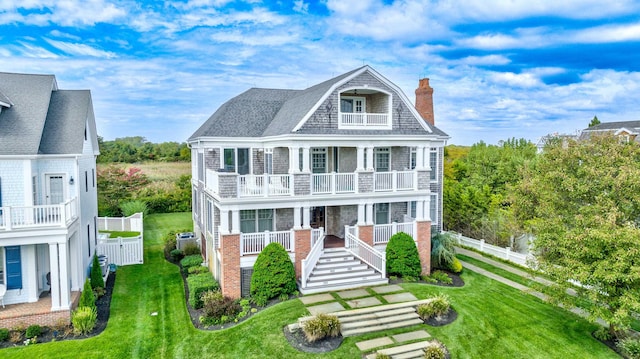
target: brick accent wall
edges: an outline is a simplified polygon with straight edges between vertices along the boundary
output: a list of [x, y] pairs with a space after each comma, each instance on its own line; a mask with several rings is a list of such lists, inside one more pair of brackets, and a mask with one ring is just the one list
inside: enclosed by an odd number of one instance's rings
[[296, 278], [300, 278], [302, 274], [302, 260], [307, 257], [311, 249], [311, 231], [312, 230], [308, 229], [295, 230], [295, 261], [294, 266], [295, 268]]
[[422, 268], [422, 275], [430, 275], [430, 262], [431, 244], [430, 240], [431, 236], [431, 225], [430, 221], [417, 221], [417, 246]]
[[222, 268], [222, 272], [220, 278], [220, 284], [223, 295], [235, 298], [241, 297], [240, 260], [240, 234], [221, 235]]
[[364, 226], [359, 226], [359, 239], [367, 244], [371, 246], [373, 246], [373, 226], [371, 225], [362, 225]]

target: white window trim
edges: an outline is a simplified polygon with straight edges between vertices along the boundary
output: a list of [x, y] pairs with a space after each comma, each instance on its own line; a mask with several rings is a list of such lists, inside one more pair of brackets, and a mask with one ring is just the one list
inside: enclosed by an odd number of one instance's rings
[[[429, 151], [429, 165], [431, 169], [430, 178], [430, 183], [438, 183], [439, 181], [439, 171], [438, 171], [440, 166], [439, 161], [439, 151], [437, 147], [431, 147]], [[432, 154], [435, 154], [435, 167], [431, 162], [431, 158]], [[431, 173], [435, 173], [434, 178], [431, 178]]]

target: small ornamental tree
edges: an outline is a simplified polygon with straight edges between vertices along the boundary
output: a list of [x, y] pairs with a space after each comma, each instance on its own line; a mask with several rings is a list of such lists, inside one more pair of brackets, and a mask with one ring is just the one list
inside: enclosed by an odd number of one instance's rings
[[386, 265], [387, 275], [396, 275], [402, 277], [411, 277], [418, 278], [421, 273], [421, 264], [417, 248], [413, 239], [411, 236], [403, 232], [399, 232], [391, 237], [386, 248]]
[[96, 308], [95, 299], [95, 297], [89, 280], [88, 278], [85, 282], [81, 295], [79, 300], [78, 307], [85, 307]]
[[250, 289], [252, 297], [262, 300], [266, 300], [283, 295], [288, 295], [297, 290], [296, 280], [294, 267], [289, 256], [283, 246], [274, 242], [267, 245], [259, 255], [255, 262], [252, 276]]
[[90, 277], [91, 279], [91, 287], [95, 289], [99, 287], [104, 288], [105, 286], [104, 280], [102, 276], [102, 272], [100, 267], [99, 262], [97, 255], [94, 254], [93, 261], [91, 269]]

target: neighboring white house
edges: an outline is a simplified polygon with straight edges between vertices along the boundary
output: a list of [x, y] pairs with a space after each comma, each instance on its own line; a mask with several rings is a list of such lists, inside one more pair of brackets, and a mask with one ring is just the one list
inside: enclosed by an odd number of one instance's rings
[[51, 300], [50, 312], [28, 319], [3, 316], [4, 309], [0, 308], [0, 327], [10, 327], [17, 323], [53, 324], [61, 318], [69, 321], [70, 311], [82, 288], [97, 244], [97, 224], [96, 157], [99, 153], [91, 93], [87, 90], [59, 90], [54, 75], [0, 73], [0, 283], [8, 288], [4, 297], [5, 305]]
[[[425, 274], [430, 270], [430, 230], [440, 231], [442, 224], [442, 174], [443, 152], [448, 136], [434, 125], [432, 92], [428, 79], [421, 79], [416, 94], [416, 107], [412, 104], [399, 87], [370, 67], [364, 66], [303, 90], [252, 88], [224, 103], [188, 140], [192, 150], [193, 216], [195, 232], [201, 240], [203, 253], [224, 294], [234, 297], [248, 294], [252, 268], [258, 254], [268, 242], [278, 241], [290, 252], [302, 293], [360, 286], [386, 280], [382, 250], [392, 233], [402, 231], [412, 234], [417, 244]], [[362, 263], [351, 266], [326, 268], [316, 265], [331, 256], [325, 248], [325, 239], [348, 254], [341, 258], [354, 257]]]

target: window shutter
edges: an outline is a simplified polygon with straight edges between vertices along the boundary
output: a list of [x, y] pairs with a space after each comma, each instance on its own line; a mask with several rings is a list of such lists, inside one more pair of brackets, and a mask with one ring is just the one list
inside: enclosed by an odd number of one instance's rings
[[7, 289], [22, 289], [21, 257], [20, 246], [10, 246], [5, 248], [6, 260], [7, 284]]

